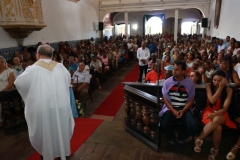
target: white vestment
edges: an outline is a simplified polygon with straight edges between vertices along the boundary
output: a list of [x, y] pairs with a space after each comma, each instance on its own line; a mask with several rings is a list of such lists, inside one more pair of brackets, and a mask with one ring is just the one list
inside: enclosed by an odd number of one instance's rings
[[25, 103], [25, 117], [27, 122], [30, 141], [35, 150], [41, 154], [45, 160], [52, 160], [56, 157], [61, 157], [62, 160], [66, 159], [65, 157], [71, 155], [70, 144], [70, 140], [72, 136], [74, 127], [74, 121], [71, 109], [70, 102], [70, 95], [69, 90], [70, 82], [71, 78], [69, 73], [63, 65], [49, 59], [41, 59], [31, 66], [27, 67], [25, 71], [19, 76], [16, 78], [15, 85], [22, 98]]

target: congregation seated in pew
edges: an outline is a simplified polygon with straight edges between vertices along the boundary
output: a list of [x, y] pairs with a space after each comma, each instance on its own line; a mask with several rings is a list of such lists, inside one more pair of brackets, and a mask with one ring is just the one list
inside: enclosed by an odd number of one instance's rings
[[[15, 76], [12, 69], [8, 68], [7, 63], [4, 57], [0, 56], [0, 91], [5, 91], [12, 88], [14, 86]], [[4, 126], [3, 125], [2, 112], [2, 107], [0, 102], [0, 127]]]
[[78, 70], [75, 71], [71, 79], [72, 79], [71, 82], [76, 100], [78, 100], [81, 104], [83, 108], [86, 108], [86, 101], [88, 94], [88, 86], [90, 82], [91, 76], [88, 71], [85, 70], [85, 66], [84, 62], [80, 62], [79, 65]]
[[[215, 70], [223, 70], [227, 76], [227, 87], [236, 88], [240, 86], [238, 70], [238, 67], [233, 67], [240, 62], [240, 59], [235, 57], [240, 57], [238, 42], [232, 38], [229, 42], [230, 37], [228, 35], [224, 41], [217, 38], [211, 38], [213, 39], [206, 38], [198, 39], [200, 35], [193, 35], [189, 37], [185, 35], [179, 35], [177, 43], [171, 38], [171, 35], [166, 36], [163, 34], [157, 34], [155, 35], [140, 36], [140, 35], [130, 37], [131, 42], [125, 41], [125, 36], [120, 36], [112, 37], [101, 44], [93, 40], [81, 40], [76, 46], [72, 46], [66, 42], [60, 42], [59, 50], [56, 50], [53, 60], [63, 63], [68, 70], [73, 73], [74, 68], [80, 67], [79, 65], [80, 59], [76, 59], [76, 57], [81, 57], [81, 61], [85, 61], [92, 71], [97, 71], [92, 73], [94, 79], [95, 77], [99, 88], [101, 88], [101, 79], [103, 72], [112, 71], [118, 67], [119, 67], [119, 59], [123, 58], [124, 63], [125, 61], [123, 54], [132, 54], [132, 48], [130, 43], [134, 43], [141, 44], [142, 42], [146, 42], [146, 47], [151, 46], [152, 42], [159, 48], [160, 58], [162, 58], [162, 63], [165, 67], [170, 65], [175, 60], [181, 60], [185, 61], [187, 65], [186, 74], [195, 84], [199, 84], [200, 80], [205, 83], [210, 81]], [[155, 58], [156, 60], [156, 56], [153, 52], [152, 56], [155, 67], [151, 72], [152, 76], [146, 76], [145, 80], [153, 83], [157, 83], [157, 79], [166, 79], [169, 78], [172, 72], [162, 68], [159, 78], [156, 69]], [[13, 57], [15, 60], [19, 58], [20, 63], [14, 63], [16, 67], [24, 64], [29, 65], [34, 63], [33, 55], [29, 52], [27, 47], [23, 47], [21, 54], [16, 53]], [[240, 142], [237, 142], [236, 147], [231, 151], [235, 153], [240, 145]], [[223, 44], [225, 44], [230, 43], [228, 48], [223, 49]], [[61, 58], [61, 62], [57, 56], [57, 54]], [[97, 64], [95, 68], [92, 62]], [[134, 52], [138, 51], [135, 47]], [[230, 62], [233, 59], [234, 64]], [[75, 67], [71, 68], [72, 64]], [[102, 66], [106, 66], [103, 69]]]
[[210, 84], [206, 84], [207, 101], [207, 105], [203, 111], [202, 116], [202, 121], [204, 124], [203, 130], [197, 138], [196, 137], [194, 151], [198, 153], [202, 152], [201, 151], [201, 147], [203, 144], [203, 139], [211, 133], [213, 132], [213, 146], [210, 150], [210, 153], [208, 157], [209, 160], [214, 160], [218, 154], [221, 140], [222, 129], [222, 125], [226, 125], [227, 127], [235, 129], [237, 128], [235, 123], [229, 119], [229, 115], [228, 115], [227, 111], [231, 103], [232, 95], [232, 89], [229, 87], [227, 87], [227, 83], [226, 76], [224, 72], [222, 70], [214, 72]]

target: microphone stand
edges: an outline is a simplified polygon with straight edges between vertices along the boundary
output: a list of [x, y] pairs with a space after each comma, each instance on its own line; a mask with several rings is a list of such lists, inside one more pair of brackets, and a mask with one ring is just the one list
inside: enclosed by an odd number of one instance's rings
[[160, 66], [159, 65], [160, 61], [159, 57], [161, 56], [159, 56], [160, 52], [159, 54], [160, 48], [160, 46], [158, 46], [158, 50], [157, 63], [158, 64], [157, 69], [158, 73], [157, 84], [157, 107], [159, 111], [160, 109], [159, 104], [160, 102], [160, 100], [159, 97], [160, 99], [159, 94], [159, 84], [160, 70]]
[[75, 77], [77, 77], [77, 89], [78, 87], [78, 76], [76, 74]]

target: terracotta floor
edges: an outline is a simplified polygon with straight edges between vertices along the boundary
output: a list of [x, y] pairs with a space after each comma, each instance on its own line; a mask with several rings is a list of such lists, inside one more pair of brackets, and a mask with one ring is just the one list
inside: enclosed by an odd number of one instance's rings
[[[88, 107], [86, 115], [90, 115], [94, 118], [104, 119], [105, 120], [86, 141], [75, 153], [72, 157], [68, 158], [71, 160], [202, 160], [207, 159], [207, 156], [212, 145], [211, 136], [210, 136], [205, 140], [203, 145], [202, 152], [198, 154], [193, 152], [191, 142], [191, 137], [186, 142], [186, 147], [187, 147], [185, 151], [180, 151], [176, 146], [172, 152], [168, 152], [165, 148], [166, 140], [165, 135], [162, 136], [162, 145], [160, 151], [156, 152], [152, 150], [144, 144], [125, 131], [125, 126], [124, 121], [125, 113], [123, 107], [123, 105], [115, 117], [100, 116], [92, 115], [92, 113], [111, 92], [131, 70], [137, 63], [133, 62], [126, 65], [118, 72], [117, 76], [115, 76], [110, 79], [103, 85], [101, 90], [97, 90], [92, 93], [93, 103], [88, 100], [87, 107]], [[26, 160], [34, 151], [30, 144], [28, 139], [28, 135], [27, 130], [13, 135], [5, 135], [0, 129], [0, 160]], [[217, 156], [216, 160], [222, 160], [226, 159], [225, 156], [231, 147], [233, 143], [233, 137], [229, 136], [223, 138], [219, 155]], [[237, 156], [240, 160], [240, 151]]]

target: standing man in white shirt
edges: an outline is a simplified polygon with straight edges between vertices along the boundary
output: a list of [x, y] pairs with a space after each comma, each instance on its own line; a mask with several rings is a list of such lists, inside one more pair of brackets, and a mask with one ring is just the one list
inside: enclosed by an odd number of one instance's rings
[[128, 49], [129, 59], [133, 59], [134, 58], [133, 53], [133, 44], [131, 40], [132, 39], [130, 39], [127, 44]]
[[148, 48], [146, 48], [146, 42], [142, 41], [141, 47], [142, 45], [142, 47], [137, 50], [137, 58], [139, 61], [139, 75], [138, 82], [142, 83], [140, 82], [142, 82], [142, 78], [143, 72], [143, 70], [146, 78], [146, 76], [148, 67], [148, 63], [150, 56], [150, 52]]

